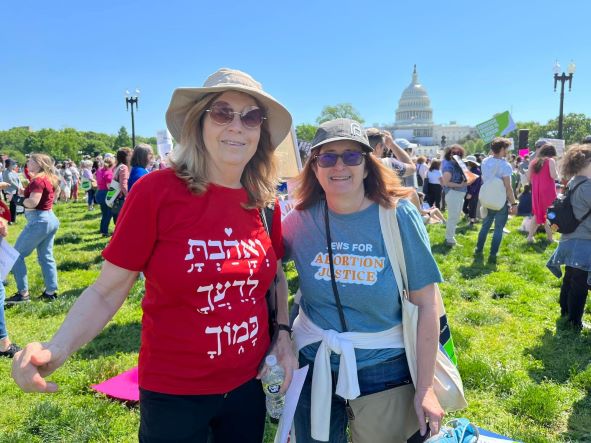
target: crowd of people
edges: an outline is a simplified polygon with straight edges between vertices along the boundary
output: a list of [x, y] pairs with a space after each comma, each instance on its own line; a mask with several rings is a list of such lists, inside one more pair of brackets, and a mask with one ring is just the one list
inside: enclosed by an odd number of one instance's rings
[[[0, 236], [4, 236], [21, 206], [27, 221], [14, 246], [21, 255], [13, 269], [18, 291], [6, 305], [30, 301], [24, 258], [36, 248], [46, 288], [41, 297], [52, 301], [57, 295], [57, 274], [52, 249], [59, 223], [51, 208], [59, 198], [75, 200], [84, 190], [89, 211], [101, 205], [100, 235], [108, 237], [111, 219], [117, 226], [103, 254], [104, 264], [96, 281], [83, 292], [50, 342], [29, 344], [22, 350], [8, 339], [2, 308], [0, 312], [0, 356], [14, 357], [13, 378], [26, 392], [54, 392], [58, 385], [45, 380], [76, 351], [95, 337], [118, 311], [141, 272], [145, 277], [139, 372], [140, 400], [139, 441], [262, 442], [265, 420], [265, 400], [259, 379], [265, 374], [261, 364], [267, 353], [275, 354], [286, 375], [280, 392], [285, 392], [297, 366], [310, 365], [295, 415], [296, 441], [346, 443], [348, 427], [355, 442], [420, 441], [439, 431], [445, 412], [433, 388], [439, 329], [438, 286], [442, 278], [431, 251], [427, 225], [445, 223], [445, 245], [458, 247], [458, 225], [464, 217], [469, 228], [481, 223], [474, 256], [481, 259], [491, 226], [495, 223], [487, 262], [495, 265], [509, 215], [529, 216], [527, 244], [543, 224], [549, 241], [555, 240], [545, 212], [561, 189], [571, 189], [575, 216], [582, 221], [572, 234], [563, 235], [548, 265], [559, 277], [561, 264], [566, 266], [560, 297], [561, 314], [579, 330], [591, 278], [591, 206], [591, 143], [572, 146], [559, 164], [555, 147], [542, 140], [525, 159], [510, 153], [511, 141], [503, 137], [491, 141], [489, 154], [467, 155], [459, 143], [446, 147], [440, 158], [412, 157], [411, 144], [375, 127], [366, 130], [355, 120], [337, 119], [321, 124], [316, 132], [309, 156], [292, 192], [295, 207], [282, 221], [277, 192], [275, 150], [291, 129], [292, 119], [287, 109], [247, 73], [223, 68], [210, 76], [201, 87], [175, 89], [166, 116], [168, 128], [178, 143], [166, 167], [155, 166], [151, 146], [142, 144], [81, 162], [79, 170], [71, 161], [55, 168], [52, 159], [43, 154], [30, 154], [25, 172], [28, 184], [20, 177], [13, 162], [6, 162], [2, 186], [10, 205], [10, 222], [0, 224]], [[416, 376], [411, 376], [403, 335], [403, 317], [399, 289], [418, 307]], [[400, 262], [391, 259], [384, 219], [392, 213], [400, 229], [407, 282], [399, 288]], [[293, 260], [299, 275], [299, 312], [292, 325], [288, 313], [288, 289], [282, 263]], [[350, 400], [367, 397], [373, 406], [352, 417]], [[276, 299], [275, 309], [268, 309], [267, 291], [271, 286]], [[391, 420], [381, 420], [374, 408], [392, 411]], [[493, 192], [502, 203], [497, 207], [486, 202]], [[5, 292], [0, 282], [0, 303]]]

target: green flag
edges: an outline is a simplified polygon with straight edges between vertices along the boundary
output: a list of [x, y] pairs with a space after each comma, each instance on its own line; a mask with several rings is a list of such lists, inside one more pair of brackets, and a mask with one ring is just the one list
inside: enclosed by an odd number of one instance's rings
[[511, 132], [516, 126], [508, 110], [504, 112], [496, 115], [491, 119], [476, 125], [478, 131], [481, 138], [487, 143], [491, 141], [496, 137], [505, 135]]

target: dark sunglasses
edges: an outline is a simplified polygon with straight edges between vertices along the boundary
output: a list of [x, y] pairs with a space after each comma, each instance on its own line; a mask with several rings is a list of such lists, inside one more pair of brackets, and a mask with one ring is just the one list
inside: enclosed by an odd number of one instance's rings
[[247, 128], [253, 129], [260, 127], [263, 122], [266, 118], [262, 109], [255, 107], [251, 107], [241, 112], [234, 111], [228, 103], [221, 101], [219, 101], [212, 104], [210, 108], [206, 110], [209, 114], [213, 122], [220, 125], [228, 125], [234, 120], [234, 116], [238, 115], [243, 125]]
[[332, 167], [336, 165], [338, 158], [341, 158], [344, 164], [348, 166], [357, 166], [361, 164], [367, 153], [356, 151], [346, 151], [342, 154], [328, 153], [316, 154], [314, 157], [317, 162], [318, 166], [325, 168]]

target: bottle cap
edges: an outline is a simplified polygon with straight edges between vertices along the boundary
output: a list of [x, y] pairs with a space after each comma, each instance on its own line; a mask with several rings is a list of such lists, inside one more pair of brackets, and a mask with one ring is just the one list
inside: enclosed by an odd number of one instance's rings
[[270, 367], [275, 366], [277, 363], [277, 359], [275, 355], [271, 354], [265, 358], [265, 364]]

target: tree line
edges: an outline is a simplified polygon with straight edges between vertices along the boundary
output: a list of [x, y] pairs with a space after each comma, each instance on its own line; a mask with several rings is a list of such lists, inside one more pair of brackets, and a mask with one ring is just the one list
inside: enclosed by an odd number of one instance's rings
[[[18, 127], [0, 132], [0, 153], [6, 155], [22, 164], [25, 160], [25, 155], [32, 152], [44, 152], [58, 160], [70, 159], [78, 162], [85, 156], [94, 156], [108, 152], [114, 153], [121, 147], [131, 147], [132, 141], [125, 127], [120, 128], [117, 135], [113, 135], [90, 131], [81, 131], [71, 128], [67, 128], [59, 130], [51, 129], [42, 129], [34, 132], [27, 127]], [[148, 143], [154, 148], [157, 142], [155, 137], [146, 137], [136, 136], [136, 143]]]
[[[127, 146], [131, 147], [131, 139], [125, 127], [120, 128], [117, 135], [112, 135], [89, 131], [78, 131], [72, 128], [67, 128], [59, 130], [49, 129], [42, 129], [38, 131], [32, 131], [26, 127], [20, 127], [0, 132], [0, 153], [8, 155], [19, 162], [24, 162], [26, 153], [35, 152], [44, 152], [59, 160], [68, 159], [78, 161], [84, 156], [94, 156], [107, 152], [114, 152], [121, 147]], [[299, 141], [311, 142], [318, 126], [323, 122], [336, 118], [352, 118], [363, 124], [365, 121], [357, 110], [350, 103], [343, 103], [332, 106], [325, 106], [314, 124], [304, 123], [296, 126], [296, 134]], [[563, 137], [567, 146], [581, 141], [584, 137], [591, 134], [591, 119], [584, 114], [571, 113], [564, 116], [563, 125]], [[544, 124], [532, 121], [526, 122], [516, 122], [516, 129], [508, 136], [514, 138], [514, 145], [518, 147], [518, 129], [530, 129], [529, 135], [530, 147], [540, 138], [557, 138], [557, 132], [558, 124], [557, 119], [552, 119]], [[487, 152], [489, 147], [479, 138], [467, 137], [460, 141], [468, 153]], [[157, 138], [136, 136], [136, 143], [147, 143], [155, 147]]]

